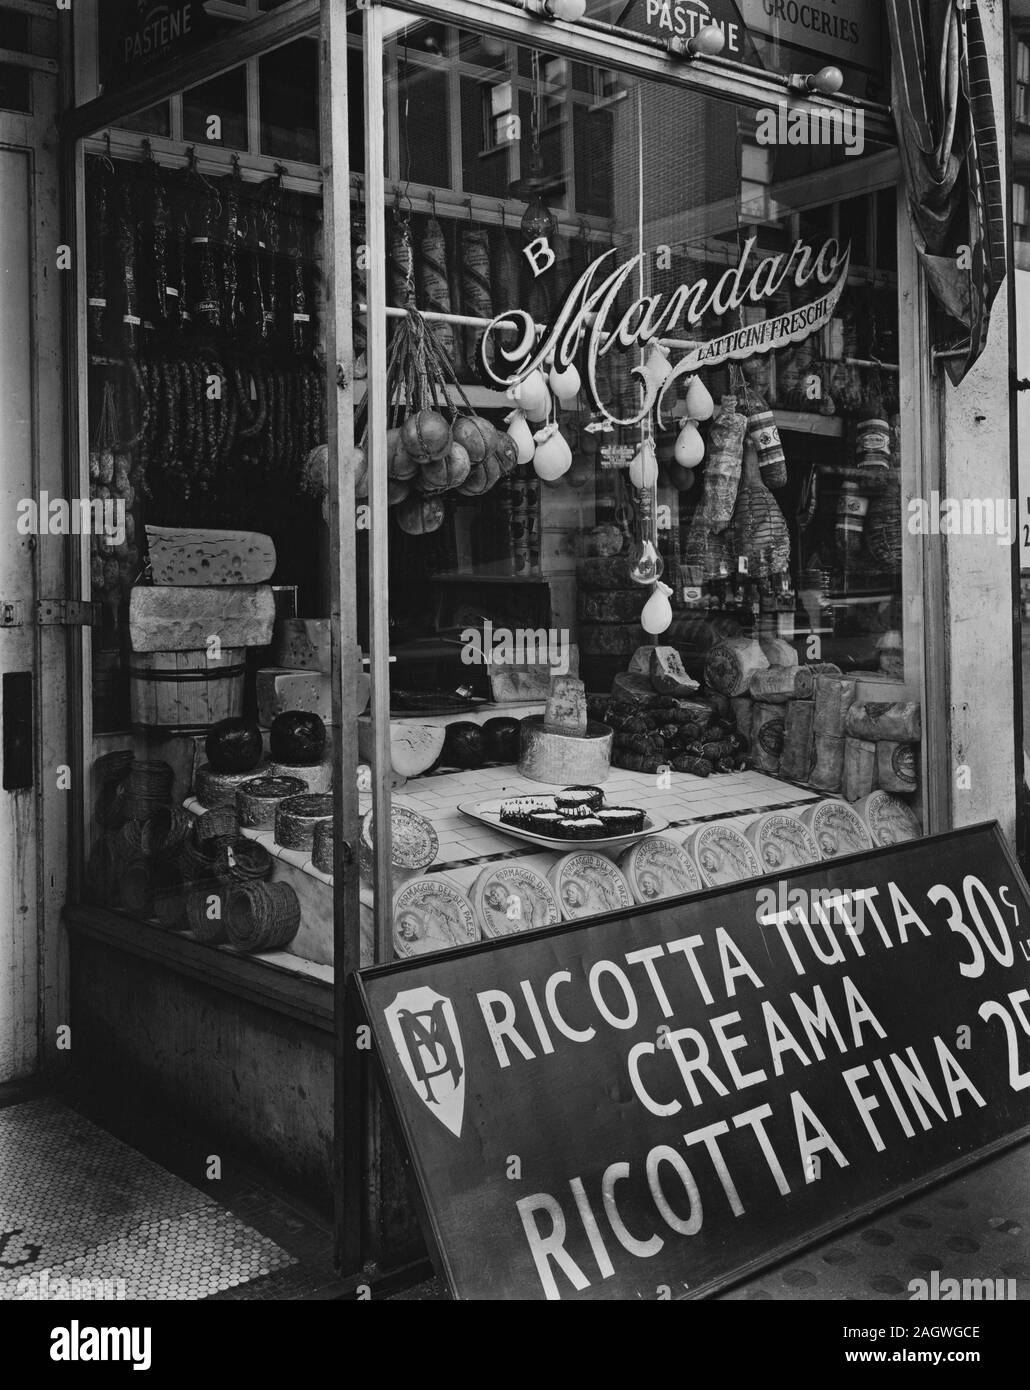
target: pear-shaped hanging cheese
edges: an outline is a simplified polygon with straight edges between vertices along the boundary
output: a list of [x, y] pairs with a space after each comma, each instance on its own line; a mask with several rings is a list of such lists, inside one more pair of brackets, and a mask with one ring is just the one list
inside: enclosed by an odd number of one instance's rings
[[652, 439], [646, 438], [639, 446], [629, 466], [629, 477], [631, 483], [639, 492], [653, 487], [657, 481], [658, 473], [658, 464]]
[[555, 481], [564, 475], [572, 467], [572, 455], [570, 447], [556, 424], [552, 424], [537, 432], [535, 436], [536, 446], [533, 462], [536, 473], [543, 481]]
[[713, 417], [716, 403], [700, 377], [695, 375], [690, 381], [685, 398], [687, 413], [691, 420], [699, 422], [707, 421]]
[[533, 432], [530, 428], [524, 411], [519, 408], [506, 417], [507, 433], [515, 443], [518, 450], [518, 465], [524, 465], [532, 460], [536, 447]]
[[690, 469], [698, 466], [704, 458], [704, 442], [693, 418], [686, 420], [676, 440], [674, 451], [674, 461], [682, 467]]
[[552, 364], [549, 373], [548, 379], [551, 390], [557, 398], [562, 407], [568, 409], [574, 404], [581, 388], [581, 377], [574, 363], [561, 370], [556, 364]]
[[673, 620], [673, 613], [670, 601], [673, 589], [659, 581], [641, 614], [641, 624], [646, 632], [652, 635], [658, 635], [668, 630]]

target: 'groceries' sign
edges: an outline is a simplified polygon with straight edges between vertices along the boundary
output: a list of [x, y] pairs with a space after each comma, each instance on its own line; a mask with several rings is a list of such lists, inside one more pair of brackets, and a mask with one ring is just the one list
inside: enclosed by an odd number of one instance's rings
[[1026, 885], [995, 826], [982, 826], [742, 885], [363, 972], [355, 977], [387, 1088], [425, 1200], [427, 1232], [456, 1297], [480, 1299], [664, 1299], [703, 1295], [1014, 1140], [1030, 1130], [1030, 902]]

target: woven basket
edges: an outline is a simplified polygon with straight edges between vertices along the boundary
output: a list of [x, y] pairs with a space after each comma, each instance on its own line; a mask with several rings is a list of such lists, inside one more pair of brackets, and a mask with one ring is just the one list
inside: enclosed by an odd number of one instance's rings
[[192, 883], [211, 880], [215, 877], [215, 870], [211, 857], [191, 839], [187, 839], [179, 851], [178, 866], [184, 883]]
[[265, 881], [271, 877], [274, 866], [272, 856], [261, 844], [241, 837], [226, 841], [219, 840], [213, 863], [216, 875], [231, 882]]
[[112, 906], [131, 915], [145, 917], [151, 915], [154, 897], [154, 886], [150, 864], [143, 856], [123, 860], [118, 867], [116, 879], [112, 885], [109, 900]]
[[[191, 890], [185, 898], [185, 914], [188, 927], [198, 941], [210, 945], [224, 944], [228, 939], [226, 924], [228, 913], [228, 886], [224, 881], [213, 880], [209, 885]], [[211, 916], [212, 909], [216, 914]]]
[[188, 813], [173, 804], [157, 808], [152, 816], [142, 824], [141, 837], [143, 854], [158, 859], [174, 859], [189, 835], [192, 820]]
[[207, 811], [196, 820], [194, 831], [197, 843], [202, 846], [225, 836], [234, 841], [239, 835], [239, 825], [235, 805], [231, 803], [226, 803]]
[[238, 883], [230, 891], [226, 925], [230, 943], [238, 950], [253, 953], [280, 949], [292, 941], [300, 926], [301, 910], [297, 894], [288, 883]]

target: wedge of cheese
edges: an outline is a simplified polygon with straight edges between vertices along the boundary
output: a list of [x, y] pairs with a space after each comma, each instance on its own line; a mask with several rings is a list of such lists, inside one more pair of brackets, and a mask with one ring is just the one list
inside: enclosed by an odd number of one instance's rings
[[256, 685], [259, 724], [269, 728], [277, 716], [288, 711], [300, 711], [317, 714], [326, 724], [331, 723], [332, 715], [331, 677], [321, 672], [287, 670], [280, 668], [263, 668], [258, 671]]
[[311, 670], [326, 673], [331, 671], [332, 646], [331, 641], [331, 624], [329, 619], [313, 619], [289, 618], [280, 621], [276, 626], [273, 659], [278, 667], [289, 669]]

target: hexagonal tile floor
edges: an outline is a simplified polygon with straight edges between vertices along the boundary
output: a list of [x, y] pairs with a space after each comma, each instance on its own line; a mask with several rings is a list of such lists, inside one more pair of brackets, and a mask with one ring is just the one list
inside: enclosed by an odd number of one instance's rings
[[296, 1263], [294, 1257], [197, 1190], [55, 1100], [42, 1099], [0, 1108], [0, 1300], [104, 1298], [194, 1300], [231, 1289]]

